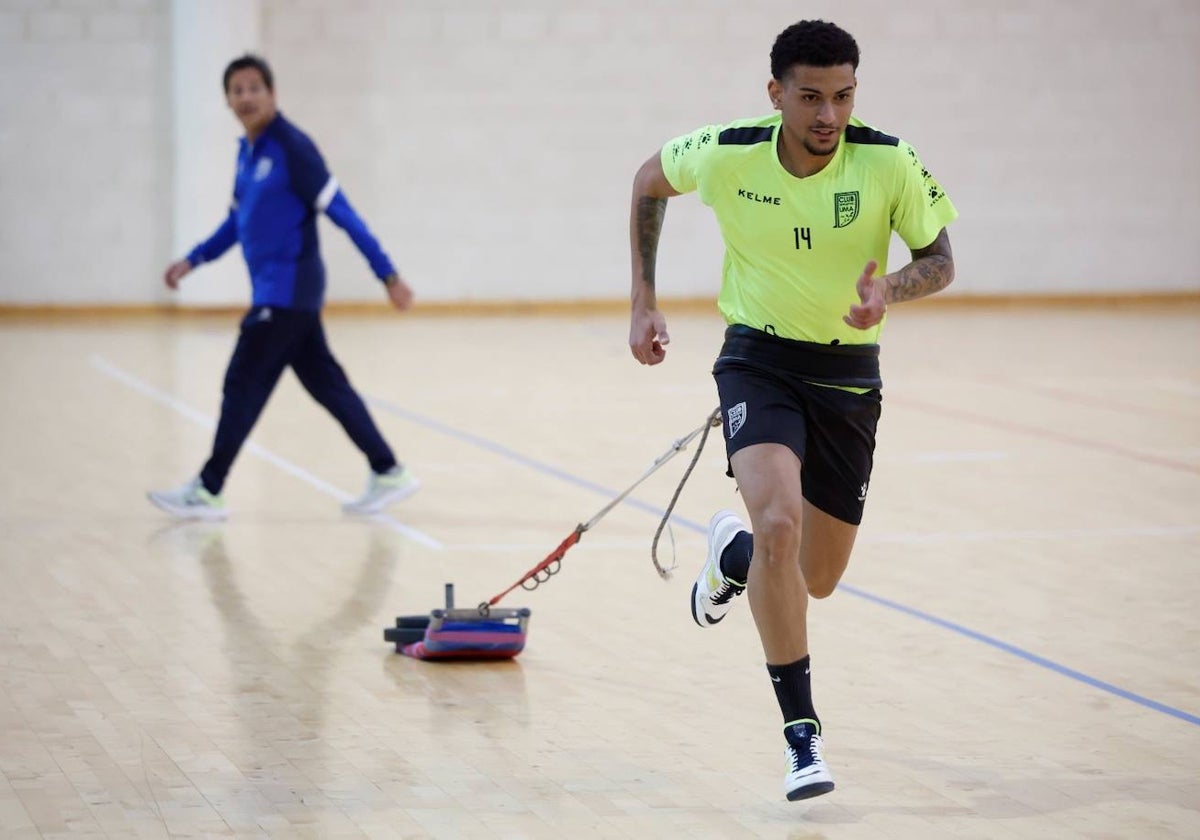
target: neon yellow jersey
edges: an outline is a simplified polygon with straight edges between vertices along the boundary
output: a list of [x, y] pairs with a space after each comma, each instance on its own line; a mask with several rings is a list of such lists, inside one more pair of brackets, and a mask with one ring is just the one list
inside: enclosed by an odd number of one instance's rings
[[779, 161], [776, 140], [782, 116], [776, 114], [715, 126], [706, 126], [666, 143], [660, 154], [664, 172], [673, 188], [683, 194], [697, 190], [702, 201], [714, 209], [726, 247], [718, 307], [728, 323], [742, 324], [787, 338], [820, 343], [876, 344], [882, 324], [867, 330], [854, 329], [841, 320], [852, 304], [859, 302], [855, 284], [867, 262], [873, 259], [879, 264], [875, 277], [885, 273], [891, 232], [896, 231], [912, 251], [930, 245], [942, 228], [958, 216], [953, 204], [907, 143], [871, 128], [852, 117], [833, 158], [821, 172], [803, 179], [791, 175]]

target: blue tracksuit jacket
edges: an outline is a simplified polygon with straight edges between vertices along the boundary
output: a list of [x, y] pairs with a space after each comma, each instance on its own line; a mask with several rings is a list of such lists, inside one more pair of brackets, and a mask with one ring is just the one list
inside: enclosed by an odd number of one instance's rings
[[348, 234], [380, 280], [396, 271], [388, 256], [348, 202], [311, 139], [279, 113], [252, 145], [243, 137], [239, 144], [233, 200], [227, 217], [213, 235], [193, 249], [186, 257], [195, 266], [217, 259], [236, 243], [241, 245], [251, 278], [254, 305], [319, 311], [324, 300], [325, 272], [318, 245], [317, 213], [323, 212]]

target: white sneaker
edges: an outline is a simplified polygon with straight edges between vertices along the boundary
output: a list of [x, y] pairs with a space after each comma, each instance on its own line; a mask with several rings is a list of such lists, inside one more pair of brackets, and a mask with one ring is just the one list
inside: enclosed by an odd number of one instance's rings
[[410, 470], [402, 466], [395, 466], [390, 472], [382, 474], [372, 473], [369, 478], [366, 490], [362, 496], [342, 506], [345, 513], [366, 515], [378, 513], [390, 504], [412, 496], [420, 487], [420, 483]]
[[785, 796], [790, 802], [815, 797], [832, 791], [835, 786], [833, 778], [822, 756], [823, 742], [816, 721], [806, 719], [785, 725], [785, 733], [788, 743], [786, 750], [787, 769], [784, 782]]
[[744, 592], [745, 584], [731, 581], [725, 577], [720, 568], [721, 554], [739, 532], [747, 530], [745, 524], [732, 510], [721, 510], [713, 515], [709, 526], [707, 559], [697, 578], [692, 591], [692, 615], [697, 624], [702, 627], [713, 626], [722, 620], [731, 608], [733, 599]]
[[149, 491], [146, 497], [157, 507], [181, 519], [218, 520], [224, 519], [229, 515], [219, 494], [215, 495], [206, 490], [198, 476], [178, 488], [165, 491]]

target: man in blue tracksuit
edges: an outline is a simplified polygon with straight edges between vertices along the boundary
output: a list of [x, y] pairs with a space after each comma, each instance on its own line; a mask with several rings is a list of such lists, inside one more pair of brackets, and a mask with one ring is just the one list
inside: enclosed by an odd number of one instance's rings
[[311, 139], [276, 109], [272, 72], [264, 59], [248, 54], [228, 64], [223, 79], [227, 102], [247, 132], [240, 142], [233, 198], [227, 217], [213, 235], [166, 269], [164, 280], [172, 290], [197, 266], [217, 259], [236, 243], [241, 245], [252, 281], [252, 305], [242, 321], [239, 337], [225, 377], [221, 413], [210, 458], [198, 476], [175, 490], [148, 493], [151, 502], [179, 518], [221, 519], [227, 514], [220, 493], [230, 468], [284, 370], [290, 366], [306, 390], [336, 418], [369, 462], [371, 472], [365, 495], [343, 506], [347, 512], [369, 514], [416, 491], [420, 483], [395, 457], [329, 348], [320, 319], [325, 287], [325, 271], [318, 247], [317, 216], [321, 211], [346, 232], [383, 283], [391, 303], [400, 311], [410, 307], [413, 293], [369, 230], [348, 202]]

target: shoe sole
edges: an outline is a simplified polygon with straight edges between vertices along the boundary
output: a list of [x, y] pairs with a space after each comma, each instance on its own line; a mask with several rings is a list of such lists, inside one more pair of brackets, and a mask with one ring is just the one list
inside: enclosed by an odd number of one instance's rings
[[[725, 538], [721, 550], [725, 547], [737, 532], [744, 529], [744, 524], [735, 512], [727, 510], [721, 510], [714, 514], [709, 524], [709, 538], [708, 554], [701, 576], [706, 575], [709, 564], [716, 564], [719, 571], [720, 551], [713, 557], [713, 547], [722, 541], [712, 539], [718, 527], [717, 523], [723, 519], [735, 519], [740, 526]], [[706, 628], [714, 626], [722, 621], [727, 613], [715, 619], [711, 618], [706, 612], [701, 610], [698, 605], [699, 579], [693, 585], [691, 596], [691, 611], [695, 623], [702, 628]]]
[[343, 512], [358, 515], [371, 515], [382, 512], [388, 506], [411, 497], [421, 489], [421, 483], [414, 478], [411, 482], [386, 494], [369, 507], [356, 506], [352, 503], [348, 503], [342, 506]]
[[[696, 624], [703, 628], [714, 626], [720, 622], [725, 616], [723, 615], [715, 620], [710, 618], [707, 613], [698, 610], [697, 603], [699, 585], [697, 581], [693, 586], [691, 597], [691, 610], [693, 618]], [[703, 615], [703, 620], [700, 616]]]
[[225, 520], [228, 516], [228, 511], [220, 508], [183, 508], [156, 498], [153, 494], [147, 492], [147, 499], [157, 508], [181, 520], [214, 521]]
[[835, 789], [835, 784], [831, 781], [819, 782], [803, 786], [795, 790], [786, 792], [786, 797], [788, 801], [799, 801], [816, 797], [830, 792]]

